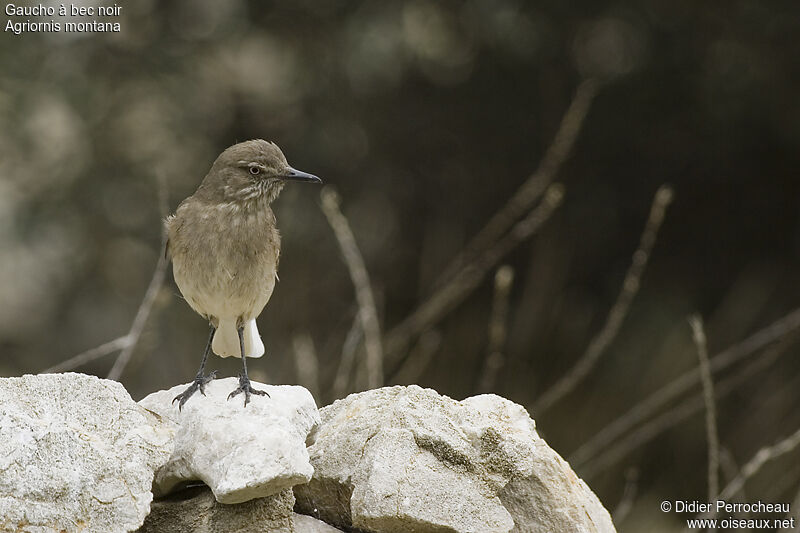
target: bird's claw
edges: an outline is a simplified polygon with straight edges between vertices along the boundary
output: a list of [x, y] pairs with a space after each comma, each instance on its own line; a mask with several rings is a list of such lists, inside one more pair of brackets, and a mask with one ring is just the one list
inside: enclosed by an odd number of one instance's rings
[[201, 394], [205, 396], [205, 386], [216, 377], [218, 371], [214, 371], [207, 375], [198, 374], [194, 379], [191, 385], [183, 392], [175, 397], [172, 401], [173, 405], [177, 401], [179, 401], [179, 410], [182, 410], [183, 406], [194, 393], [199, 390]]
[[270, 396], [266, 391], [258, 390], [253, 388], [249, 379], [246, 375], [240, 373], [239, 378], [239, 387], [238, 387], [228, 395], [228, 400], [243, 392], [245, 396], [244, 404], [245, 408], [249, 401], [252, 394], [270, 397]]

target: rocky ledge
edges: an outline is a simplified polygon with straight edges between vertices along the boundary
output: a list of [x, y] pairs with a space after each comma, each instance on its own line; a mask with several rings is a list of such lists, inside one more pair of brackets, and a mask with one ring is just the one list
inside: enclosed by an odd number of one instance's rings
[[311, 395], [302, 387], [255, 384], [271, 396], [254, 398], [247, 407], [226, 397], [236, 384], [233, 378], [214, 381], [180, 410], [171, 401], [186, 385], [152, 394], [136, 404], [118, 382], [72, 373], [0, 378], [0, 531], [39, 532], [241, 533], [386, 532], [614, 532], [611, 518], [592, 491], [536, 433], [534, 422], [522, 407], [496, 395], [480, 395], [459, 402], [417, 386], [385, 388], [354, 394], [318, 411]]

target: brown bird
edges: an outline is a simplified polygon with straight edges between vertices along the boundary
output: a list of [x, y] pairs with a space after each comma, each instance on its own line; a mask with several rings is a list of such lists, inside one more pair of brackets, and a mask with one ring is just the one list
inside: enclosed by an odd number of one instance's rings
[[216, 160], [195, 193], [182, 201], [175, 213], [166, 219], [167, 251], [172, 260], [174, 277], [179, 289], [191, 307], [210, 323], [211, 330], [198, 373], [190, 386], [172, 401], [179, 401], [179, 409], [198, 389], [203, 395], [205, 386], [217, 373], [204, 374], [209, 350], [223, 357], [242, 357], [242, 366], [238, 388], [231, 392], [228, 399], [244, 392], [244, 404], [249, 403], [251, 394], [264, 395], [268, 393], [253, 388], [247, 374], [246, 357], [261, 357], [265, 350], [257, 329], [256, 320], [270, 298], [275, 285], [280, 252], [280, 237], [270, 205], [278, 196], [287, 181], [322, 182], [318, 177], [292, 168], [276, 144], [259, 139], [243, 142], [227, 148]]

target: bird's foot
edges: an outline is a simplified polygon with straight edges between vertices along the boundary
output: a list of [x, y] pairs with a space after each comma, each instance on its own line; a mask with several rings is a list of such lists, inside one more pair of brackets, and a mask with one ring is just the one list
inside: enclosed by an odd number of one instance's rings
[[200, 373], [195, 377], [191, 385], [183, 392], [175, 397], [172, 402], [179, 401], [179, 410], [182, 410], [183, 406], [194, 393], [199, 390], [201, 394], [205, 396], [205, 386], [216, 377], [217, 371], [214, 371], [207, 375]]
[[229, 394], [228, 399], [229, 400], [233, 397], [241, 393], [245, 394], [244, 406], [246, 406], [250, 400], [252, 394], [270, 397], [266, 391], [259, 390], [252, 388], [249, 378], [244, 374], [239, 374], [239, 386]]

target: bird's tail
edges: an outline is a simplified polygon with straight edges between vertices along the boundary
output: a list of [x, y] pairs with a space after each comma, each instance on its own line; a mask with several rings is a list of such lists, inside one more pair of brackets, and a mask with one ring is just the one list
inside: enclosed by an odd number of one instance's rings
[[[213, 352], [222, 357], [241, 357], [239, 339], [235, 320], [224, 320], [220, 319], [212, 344], [212, 348]], [[243, 332], [245, 356], [257, 358], [262, 356], [265, 352], [265, 348], [258, 332], [255, 318], [244, 323], [244, 332]]]

